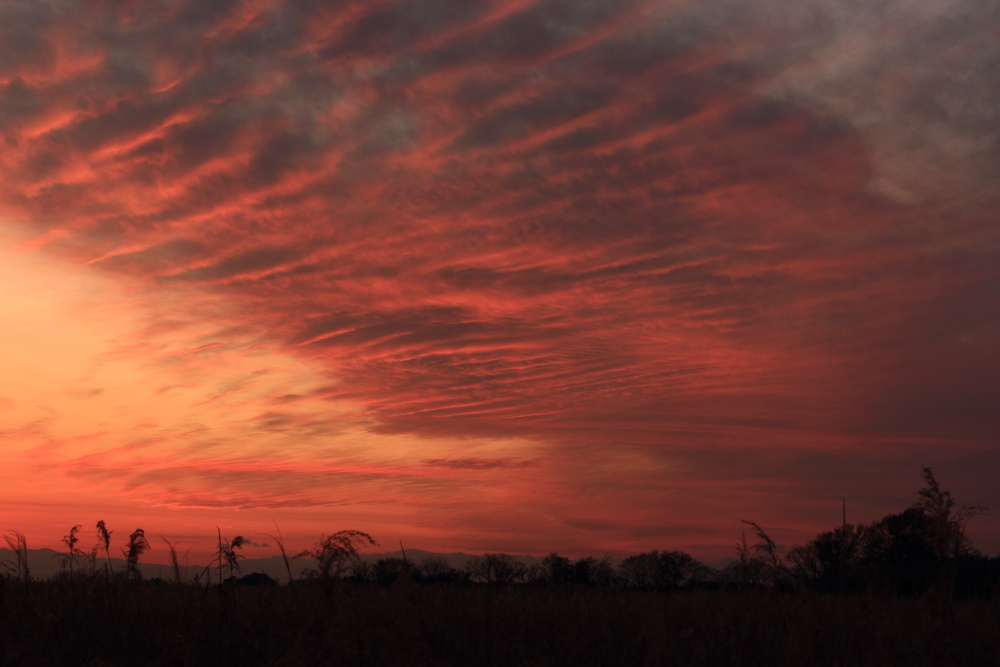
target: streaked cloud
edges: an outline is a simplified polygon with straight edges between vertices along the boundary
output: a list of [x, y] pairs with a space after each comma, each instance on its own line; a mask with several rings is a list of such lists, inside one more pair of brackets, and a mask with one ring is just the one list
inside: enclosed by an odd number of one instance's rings
[[[641, 539], [731, 542], [741, 506], [799, 536], [826, 525], [818, 507], [877, 468], [872, 484], [910, 492], [924, 464], [989, 496], [978, 475], [996, 447], [1000, 330], [996, 178], [999, 140], [997, 12], [972, 0], [897, 0], [864, 7], [846, 3], [643, 2], [398, 0], [390, 2], [159, 2], [156, 11], [80, 0], [7, 2], [0, 10], [0, 212], [22, 304], [52, 289], [43, 276], [58, 271], [103, 287], [44, 309], [87, 323], [87, 347], [48, 335], [76, 374], [52, 374], [53, 355], [37, 354], [37, 399], [27, 408], [14, 380], [0, 388], [22, 410], [1, 423], [49, 466], [144, 503], [201, 508], [336, 507], [342, 497], [323, 491], [322, 471], [344, 466], [400, 472], [382, 487], [352, 475], [353, 503], [421, 505], [408, 528], [376, 512], [371, 532], [421, 530], [438, 544], [467, 548], [475, 540], [516, 550], [641, 548]], [[5, 341], [8, 358], [34, 338], [25, 327]], [[704, 506], [694, 518], [666, 509], [676, 488], [684, 507]], [[593, 528], [635, 514], [618, 532]], [[478, 499], [464, 490], [473, 483], [489, 487]], [[881, 512], [887, 502], [867, 498], [864, 508]], [[489, 517], [494, 534], [473, 537]]]

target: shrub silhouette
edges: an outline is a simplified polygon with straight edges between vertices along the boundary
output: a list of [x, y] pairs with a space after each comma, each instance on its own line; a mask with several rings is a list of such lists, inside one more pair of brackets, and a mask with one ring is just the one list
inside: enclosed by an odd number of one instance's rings
[[343, 530], [329, 536], [321, 537], [312, 548], [299, 552], [298, 557], [309, 557], [316, 561], [316, 567], [307, 571], [308, 576], [319, 578], [325, 581], [340, 577], [353, 566], [360, 562], [359, 547], [377, 544], [369, 534], [355, 530]]

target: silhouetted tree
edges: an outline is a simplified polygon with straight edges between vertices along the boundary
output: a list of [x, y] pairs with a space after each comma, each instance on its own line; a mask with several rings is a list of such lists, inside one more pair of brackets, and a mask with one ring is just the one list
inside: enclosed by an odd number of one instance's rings
[[597, 586], [606, 587], [616, 585], [618, 580], [618, 575], [612, 562], [612, 557], [606, 554], [598, 560], [592, 574], [592, 580]]
[[450, 583], [459, 581], [464, 576], [460, 572], [450, 565], [447, 559], [442, 556], [427, 556], [420, 562], [419, 569], [425, 580], [435, 582], [446, 582]]
[[472, 580], [490, 585], [499, 587], [523, 580], [529, 570], [525, 565], [515, 560], [511, 555], [503, 553], [496, 553], [479, 556], [474, 556], [467, 565], [467, 571]]
[[539, 574], [539, 578], [547, 583], [554, 584], [565, 584], [570, 582], [573, 577], [573, 567], [569, 558], [563, 557], [554, 552], [544, 558], [541, 564]]
[[670, 551], [660, 553], [658, 559], [658, 582], [661, 587], [676, 589], [689, 582], [697, 570], [698, 561], [688, 554], [682, 551]]
[[877, 587], [899, 594], [918, 594], [927, 589], [937, 572], [939, 562], [930, 541], [931, 521], [921, 509], [912, 507], [902, 512], [888, 515], [872, 525], [865, 552], [865, 562], [872, 580]]
[[399, 579], [405, 577], [411, 577], [415, 574], [413, 565], [404, 559], [398, 558], [386, 558], [377, 560], [371, 568], [371, 578], [383, 585], [388, 585], [393, 583]]
[[970, 518], [986, 511], [986, 507], [964, 505], [956, 509], [956, 502], [950, 492], [941, 489], [931, 469], [924, 467], [923, 472], [925, 486], [916, 492], [919, 498], [913, 507], [923, 512], [928, 519], [927, 530], [927, 540], [938, 562], [941, 590], [949, 598], [953, 593], [959, 560], [962, 556], [971, 553], [971, 544], [965, 534], [966, 524]]
[[590, 585], [595, 583], [600, 562], [594, 557], [584, 557], [576, 560], [572, 565], [572, 573], [570, 581], [575, 584]]
[[864, 559], [871, 533], [869, 529], [862, 524], [855, 526], [847, 524], [833, 530], [822, 533], [803, 546], [796, 546], [789, 550], [786, 559], [794, 566], [793, 573], [794, 577], [811, 588], [828, 592], [843, 591], [846, 587], [855, 588], [863, 583]]
[[691, 556], [683, 551], [672, 551], [662, 552], [656, 550], [636, 555], [624, 559], [619, 567], [619, 571], [626, 585], [632, 588], [653, 588], [658, 590], [677, 589], [705, 576], [707, 568]]
[[931, 469], [923, 468], [925, 486], [917, 491], [918, 499], [911, 507], [900, 513], [887, 515], [871, 527], [865, 550], [865, 561], [874, 585], [895, 593], [907, 595], [919, 594], [936, 584], [945, 599], [949, 599], [954, 591], [959, 563], [965, 558], [977, 555], [965, 534], [966, 523], [972, 517], [983, 512], [986, 508], [965, 505], [959, 508], [951, 493], [941, 489]]
[[656, 561], [651, 553], [643, 553], [627, 557], [620, 563], [619, 572], [627, 587], [639, 589], [656, 587]]

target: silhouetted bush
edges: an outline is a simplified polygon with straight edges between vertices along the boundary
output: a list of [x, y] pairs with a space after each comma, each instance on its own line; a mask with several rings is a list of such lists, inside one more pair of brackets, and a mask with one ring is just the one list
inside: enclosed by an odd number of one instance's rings
[[227, 583], [232, 583], [243, 586], [275, 586], [279, 583], [265, 573], [255, 572], [237, 578], [233, 577], [227, 580]]

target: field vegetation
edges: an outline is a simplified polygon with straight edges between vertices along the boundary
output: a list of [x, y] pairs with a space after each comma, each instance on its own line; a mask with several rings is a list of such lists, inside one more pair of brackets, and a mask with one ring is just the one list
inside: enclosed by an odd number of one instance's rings
[[[965, 524], [985, 508], [957, 505], [949, 492], [942, 490], [927, 469], [915, 505], [867, 526], [843, 524], [781, 554], [763, 527], [747, 519], [730, 566], [716, 571], [681, 551], [650, 551], [622, 559], [569, 558], [553, 553], [530, 567], [509, 554], [482, 554], [460, 569], [435, 556], [416, 563], [406, 557], [364, 561], [359, 554], [375, 542], [369, 534], [350, 529], [321, 537], [310, 549], [291, 557], [278, 540], [290, 579], [281, 585], [265, 574], [240, 572], [242, 537], [218, 537], [217, 557], [195, 577], [184, 577], [172, 546], [173, 577], [144, 579], [137, 563], [150, 546], [141, 528], [131, 533], [123, 548], [124, 567], [114, 569], [110, 555], [112, 532], [99, 521], [94, 548], [88, 554], [79, 549], [80, 527], [75, 525], [64, 539], [63, 572], [51, 580], [34, 580], [28, 568], [25, 536], [13, 530], [5, 536], [11, 551], [0, 578], [0, 664], [167, 665], [1000, 665], [1000, 559], [979, 554], [965, 536]], [[313, 563], [305, 576], [294, 579], [288, 563], [298, 557]]]

